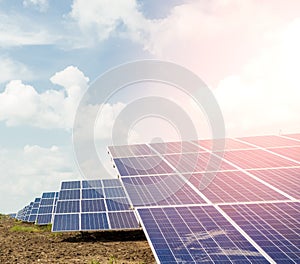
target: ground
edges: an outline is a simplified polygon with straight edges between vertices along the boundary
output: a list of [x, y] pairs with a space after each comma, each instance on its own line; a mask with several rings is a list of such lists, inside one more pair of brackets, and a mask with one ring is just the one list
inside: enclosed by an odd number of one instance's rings
[[84, 233], [51, 233], [48, 227], [38, 227], [32, 224], [23, 223], [5, 216], [0, 216], [0, 264], [13, 263], [63, 263], [112, 264], [130, 263], [134, 264], [149, 263], [155, 263], [153, 255], [144, 235], [142, 230], [138, 231], [132, 231]]

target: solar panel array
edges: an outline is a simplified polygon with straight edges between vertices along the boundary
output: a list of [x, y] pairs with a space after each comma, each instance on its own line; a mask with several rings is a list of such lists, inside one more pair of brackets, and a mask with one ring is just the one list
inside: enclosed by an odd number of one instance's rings
[[87, 231], [100, 230], [133, 229], [140, 228], [134, 211], [130, 209], [130, 205], [123, 187], [120, 180], [116, 179], [108, 179], [106, 180], [88, 180], [80, 181], [62, 182], [53, 222], [52, 231]]
[[132, 206], [136, 209], [141, 224], [158, 263], [200, 263], [204, 262], [223, 263], [299, 263], [300, 257], [300, 180], [300, 134], [279, 136], [265, 136], [229, 139], [223, 141], [225, 148], [215, 146], [223, 140], [202, 140], [185, 142], [173, 142], [118, 146], [112, 146], [108, 148]]
[[43, 193], [42, 198], [37, 198], [17, 213], [16, 218], [20, 220], [42, 224], [52, 223], [52, 231], [85, 231], [134, 229], [142, 227], [158, 263], [200, 263], [204, 262], [223, 263], [300, 263], [300, 133], [291, 135], [247, 137], [234, 139], [230, 138], [217, 140], [202, 140], [117, 146], [112, 146], [108, 148], [120, 179], [106, 179], [62, 182], [60, 192]]
[[56, 202], [58, 197], [58, 192], [46, 192], [44, 193], [43, 193], [41, 198], [35, 198], [33, 202], [30, 202], [30, 204], [26, 206], [17, 213], [14, 218], [26, 222], [34, 223], [40, 225], [44, 225], [51, 224], [52, 222], [53, 215], [55, 211]]

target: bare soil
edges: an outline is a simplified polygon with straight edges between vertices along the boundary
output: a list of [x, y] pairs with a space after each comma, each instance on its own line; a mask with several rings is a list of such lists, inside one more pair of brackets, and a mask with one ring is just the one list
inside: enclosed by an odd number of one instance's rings
[[39, 228], [32, 224], [23, 223], [5, 216], [0, 216], [0, 264], [13, 263], [63, 263], [114, 264], [130, 263], [134, 264], [139, 263], [155, 263], [153, 255], [142, 230], [134, 231], [116, 231], [88, 233], [52, 233], [46, 228]]

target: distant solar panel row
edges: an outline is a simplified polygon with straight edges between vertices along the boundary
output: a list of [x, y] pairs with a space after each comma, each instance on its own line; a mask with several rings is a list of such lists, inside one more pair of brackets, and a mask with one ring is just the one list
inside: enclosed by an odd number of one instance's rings
[[101, 180], [62, 182], [53, 223], [52, 231], [84, 231], [118, 229], [135, 229], [139, 227], [134, 211], [130, 210], [130, 204], [121, 183], [119, 179]]

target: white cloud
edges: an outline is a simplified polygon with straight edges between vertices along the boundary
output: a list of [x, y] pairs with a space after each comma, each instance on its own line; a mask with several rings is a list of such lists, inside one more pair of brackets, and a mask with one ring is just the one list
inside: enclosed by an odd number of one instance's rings
[[49, 5], [48, 0], [23, 0], [23, 6], [26, 7], [34, 6], [36, 8], [41, 12], [45, 12], [48, 9]]
[[39, 45], [52, 44], [56, 43], [61, 39], [61, 35], [57, 33], [58, 34], [51, 34], [47, 31], [46, 26], [42, 27], [34, 21], [17, 13], [10, 14], [0, 13], [0, 47], [10, 47], [26, 45]]
[[40, 196], [42, 192], [49, 191], [59, 191], [61, 180], [69, 180], [78, 179], [79, 175], [71, 158], [72, 157], [70, 149], [62, 148], [55, 146], [49, 148], [45, 148], [38, 146], [31, 146], [27, 145], [22, 149], [0, 149], [0, 179], [1, 181], [0, 190], [2, 197], [5, 197], [5, 202], [0, 204], [0, 212], [7, 212], [16, 211], [24, 206], [36, 197]]
[[261, 55], [256, 57], [247, 64], [239, 75], [230, 76], [221, 81], [215, 92], [223, 112], [228, 132], [230, 136], [237, 136], [255, 134], [278, 133], [280, 129], [284, 133], [300, 131], [300, 107], [299, 103], [300, 93], [300, 82], [299, 78], [300, 58], [299, 46], [300, 44], [300, 18], [290, 23], [283, 31], [275, 32], [272, 34], [278, 41], [274, 42], [274, 45], [264, 50]]
[[87, 87], [88, 80], [78, 68], [70, 66], [62, 71], [55, 74], [51, 79], [53, 83], [65, 87], [61, 90], [48, 90], [42, 93], [38, 93], [33, 86], [23, 84], [22, 81], [15, 80], [8, 83], [3, 93], [0, 93], [0, 120], [5, 121], [8, 126], [15, 126], [24, 124], [42, 128], [60, 128], [69, 129], [72, 127], [76, 109], [80, 99]]
[[18, 79], [29, 80], [33, 78], [33, 74], [25, 65], [6, 56], [0, 56], [0, 73], [1, 71], [0, 79], [0, 83], [3, 83], [13, 79]]
[[139, 10], [139, 6], [135, 0], [117, 1], [119, 0], [92, 0], [88, 1], [80, 0], [74, 0], [70, 17], [76, 21], [84, 34], [88, 34], [90, 38], [99, 41], [104, 40], [113, 35], [118, 34], [139, 42], [143, 42], [145, 38], [144, 34], [148, 34], [147, 30], [151, 25], [150, 23]]

